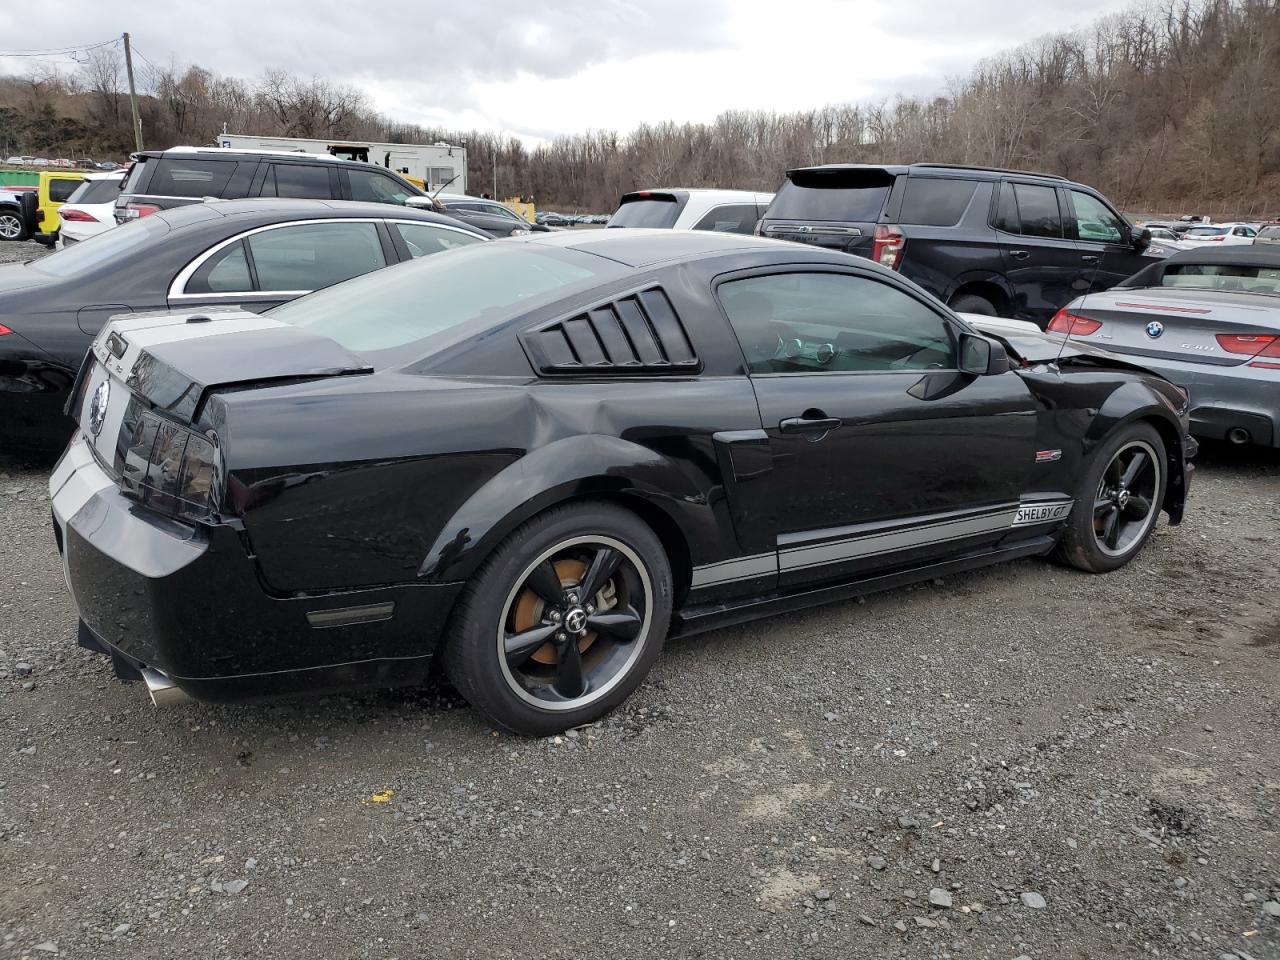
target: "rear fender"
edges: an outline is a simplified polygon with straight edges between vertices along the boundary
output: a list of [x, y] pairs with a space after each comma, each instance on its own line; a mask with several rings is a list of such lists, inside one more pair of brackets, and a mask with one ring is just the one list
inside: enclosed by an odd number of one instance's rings
[[624, 502], [632, 497], [660, 510], [684, 536], [686, 548], [691, 542], [711, 547], [723, 539], [708, 497], [676, 463], [658, 452], [617, 437], [591, 434], [565, 438], [536, 449], [500, 472], [468, 499], [443, 529], [425, 556], [418, 575], [430, 580], [445, 582], [469, 579], [483, 561], [514, 529], [539, 513], [564, 501], [598, 496]]

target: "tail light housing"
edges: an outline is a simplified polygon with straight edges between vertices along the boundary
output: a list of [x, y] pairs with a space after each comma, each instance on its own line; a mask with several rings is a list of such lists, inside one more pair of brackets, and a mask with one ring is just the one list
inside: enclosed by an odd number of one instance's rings
[[894, 225], [880, 224], [875, 227], [873, 253], [872, 259], [883, 266], [896, 270], [900, 263], [905, 247], [905, 235]]
[[80, 222], [97, 222], [96, 218], [87, 212], [76, 208], [62, 208], [59, 212], [61, 221]]
[[1071, 313], [1063, 308], [1056, 313], [1047, 326], [1047, 331], [1066, 335], [1087, 336], [1096, 332], [1104, 325], [1099, 321]]
[[135, 399], [126, 414], [117, 448], [116, 463], [123, 493], [156, 511], [178, 519], [193, 521], [207, 519], [218, 509], [219, 451], [213, 440], [148, 411]]
[[125, 205], [123, 212], [125, 219], [137, 219], [155, 214], [161, 211], [161, 207], [154, 204], [139, 202], [130, 202]]
[[9, 328], [3, 324], [0, 324], [0, 336], [10, 335], [14, 332]]
[[1262, 334], [1217, 334], [1216, 339], [1220, 347], [1228, 353], [1248, 356], [1253, 358], [1248, 366], [1267, 369], [1280, 369], [1280, 335]]

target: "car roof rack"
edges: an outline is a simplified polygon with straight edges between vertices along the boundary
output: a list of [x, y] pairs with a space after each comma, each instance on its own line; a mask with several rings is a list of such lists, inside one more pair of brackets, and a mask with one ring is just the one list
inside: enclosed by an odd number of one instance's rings
[[1039, 172], [986, 166], [926, 162], [914, 163], [910, 166], [926, 168], [968, 170], [1029, 176], [1066, 182], [1068, 178], [1058, 175]]

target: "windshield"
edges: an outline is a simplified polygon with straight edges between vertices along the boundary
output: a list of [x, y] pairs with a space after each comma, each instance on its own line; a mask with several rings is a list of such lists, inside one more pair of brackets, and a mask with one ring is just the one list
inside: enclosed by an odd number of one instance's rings
[[1243, 292], [1272, 295], [1280, 294], [1280, 268], [1227, 264], [1181, 264], [1165, 266], [1160, 286]]
[[162, 217], [150, 217], [130, 222], [92, 237], [31, 263], [32, 268], [48, 275], [65, 278], [84, 274], [117, 258], [129, 255], [138, 248], [163, 235], [169, 231], [169, 225]]
[[873, 223], [878, 220], [893, 182], [893, 176], [884, 170], [795, 171], [781, 186], [766, 214], [768, 220], [833, 221]]
[[502, 240], [453, 250], [360, 277], [294, 301], [270, 311], [272, 317], [332, 339], [354, 352], [375, 352], [404, 346], [459, 327], [477, 331], [517, 313], [553, 301], [575, 286], [589, 286], [602, 279], [623, 275], [627, 268], [612, 261], [590, 255]]

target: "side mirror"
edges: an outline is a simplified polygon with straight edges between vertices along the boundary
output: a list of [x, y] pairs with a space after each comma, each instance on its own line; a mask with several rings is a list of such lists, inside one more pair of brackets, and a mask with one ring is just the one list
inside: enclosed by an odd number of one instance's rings
[[1147, 228], [1143, 228], [1131, 234], [1131, 241], [1135, 249], [1140, 252], [1147, 249], [1151, 245], [1152, 241], [1151, 231]]
[[1007, 352], [1001, 344], [978, 335], [965, 333], [960, 336], [960, 368], [962, 372], [976, 376], [996, 375], [1006, 372], [1011, 368]]

